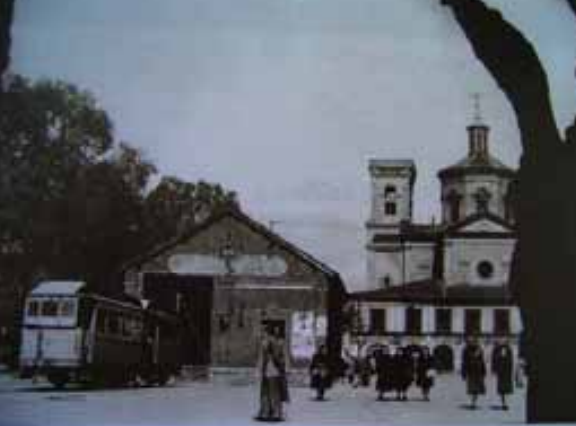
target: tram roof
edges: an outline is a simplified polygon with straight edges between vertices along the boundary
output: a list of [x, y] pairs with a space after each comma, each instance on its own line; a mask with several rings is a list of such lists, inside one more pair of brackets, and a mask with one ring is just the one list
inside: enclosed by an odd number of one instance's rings
[[34, 296], [69, 296], [76, 295], [86, 284], [82, 281], [43, 281], [32, 290], [30, 294]]

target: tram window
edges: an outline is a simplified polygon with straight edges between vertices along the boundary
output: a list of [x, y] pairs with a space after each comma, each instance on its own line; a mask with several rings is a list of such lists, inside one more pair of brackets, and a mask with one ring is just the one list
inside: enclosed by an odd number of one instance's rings
[[126, 317], [128, 318], [124, 318], [123, 325], [123, 334], [125, 337], [132, 338], [137, 338], [139, 334], [140, 329], [139, 328], [139, 323], [138, 319], [130, 317]]
[[58, 302], [53, 300], [48, 300], [43, 302], [41, 310], [41, 315], [44, 316], [57, 316], [58, 314]]
[[28, 303], [28, 307], [27, 314], [29, 316], [38, 316], [39, 312], [39, 302], [34, 300], [33, 300]]
[[72, 300], [65, 300], [61, 302], [60, 307], [60, 315], [63, 316], [69, 317], [74, 315], [75, 307], [75, 302]]
[[106, 311], [100, 310], [99, 310], [97, 315], [97, 319], [96, 328], [99, 333], [106, 333]]

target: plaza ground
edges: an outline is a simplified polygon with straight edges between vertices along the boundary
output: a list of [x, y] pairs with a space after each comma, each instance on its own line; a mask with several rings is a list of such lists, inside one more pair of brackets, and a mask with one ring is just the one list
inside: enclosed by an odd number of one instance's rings
[[[205, 382], [178, 380], [163, 388], [141, 388], [97, 390], [75, 389], [56, 391], [45, 383], [34, 383], [30, 380], [20, 380], [0, 372], [0, 426], [22, 426], [155, 425], [255, 425], [262, 424], [251, 420], [256, 412], [258, 389], [257, 385], [243, 380], [216, 380]], [[317, 402], [312, 399], [312, 392], [307, 387], [291, 387], [291, 403], [287, 405], [287, 425], [401, 425], [424, 424], [436, 425], [457, 424], [517, 424], [523, 422], [524, 402], [524, 389], [519, 389], [511, 398], [509, 411], [499, 410], [492, 377], [488, 381], [488, 394], [481, 400], [479, 410], [466, 409], [468, 401], [464, 392], [464, 384], [456, 375], [438, 376], [431, 403], [423, 401], [417, 389], [412, 387], [408, 402], [387, 401], [379, 402], [372, 388], [352, 388], [348, 385], [338, 384], [328, 393], [329, 401]]]

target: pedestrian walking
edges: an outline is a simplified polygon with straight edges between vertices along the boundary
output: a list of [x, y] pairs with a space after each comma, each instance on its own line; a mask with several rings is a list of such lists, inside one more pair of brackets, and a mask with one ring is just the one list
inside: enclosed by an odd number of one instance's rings
[[386, 393], [394, 390], [394, 365], [392, 356], [389, 351], [388, 347], [384, 347], [377, 350], [374, 355], [374, 367], [376, 375], [376, 390], [378, 394], [378, 400], [383, 401]]
[[513, 352], [508, 342], [502, 341], [494, 347], [491, 362], [492, 371], [496, 377], [496, 390], [501, 399], [502, 409], [508, 411], [508, 407], [506, 399], [507, 395], [513, 394], [514, 364], [514, 357]]
[[433, 358], [428, 347], [424, 346], [421, 352], [416, 352], [416, 363], [415, 367], [416, 385], [420, 388], [425, 401], [430, 401], [430, 391], [434, 384], [434, 379]]
[[486, 368], [483, 350], [479, 343], [474, 339], [470, 339], [463, 350], [462, 361], [461, 374], [467, 385], [467, 392], [471, 400], [470, 408], [476, 409], [478, 397], [485, 394], [486, 390], [485, 384]]
[[278, 332], [271, 327], [267, 327], [261, 343], [259, 356], [258, 369], [260, 376], [260, 407], [256, 419], [260, 421], [282, 421], [284, 418], [283, 407], [283, 403], [289, 401], [288, 392], [283, 342], [278, 336]]
[[321, 401], [325, 400], [324, 396], [326, 391], [331, 385], [331, 377], [329, 365], [329, 360], [326, 347], [325, 345], [320, 345], [317, 351], [312, 358], [309, 370], [311, 379], [311, 387], [316, 390], [316, 400]]

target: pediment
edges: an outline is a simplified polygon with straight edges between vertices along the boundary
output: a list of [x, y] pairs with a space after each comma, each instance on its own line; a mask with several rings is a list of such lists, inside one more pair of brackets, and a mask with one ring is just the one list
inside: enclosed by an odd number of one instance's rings
[[471, 223], [457, 230], [460, 232], [472, 232], [476, 233], [483, 232], [491, 232], [489, 233], [498, 232], [508, 232], [511, 230], [502, 224], [486, 218], [484, 218]]
[[508, 223], [499, 217], [491, 215], [480, 215], [470, 217], [459, 223], [455, 224], [448, 229], [448, 233], [453, 234], [467, 234], [471, 233], [476, 234], [495, 234], [510, 233], [514, 232], [513, 227]]

